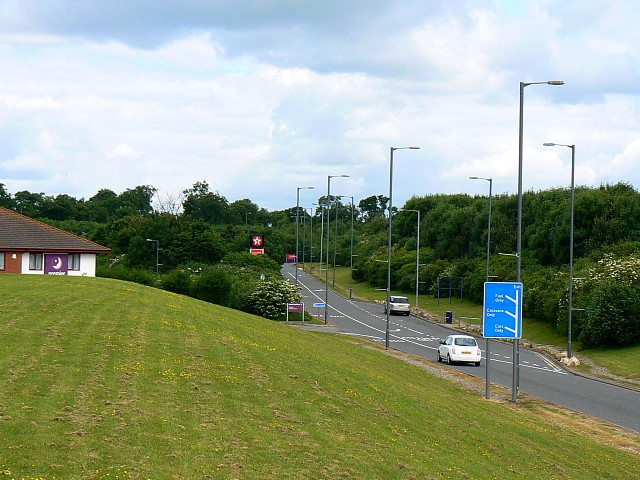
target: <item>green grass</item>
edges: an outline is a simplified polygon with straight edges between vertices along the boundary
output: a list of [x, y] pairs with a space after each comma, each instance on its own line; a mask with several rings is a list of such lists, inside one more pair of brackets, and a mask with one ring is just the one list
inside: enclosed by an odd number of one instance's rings
[[[0, 478], [39, 480], [74, 479], [198, 479], [203, 478], [310, 479], [367, 478], [376, 479], [530, 479], [635, 478], [640, 465], [640, 437], [527, 398], [517, 403], [484, 400], [480, 394], [435, 375], [417, 361], [408, 362], [387, 354], [380, 347], [349, 337], [307, 331], [151, 288], [103, 278], [2, 275], [0, 279], [0, 350]], [[448, 437], [445, 432], [464, 427], [464, 437]]]
[[632, 345], [632, 346], [613, 348], [600, 348], [592, 349], [581, 352], [596, 364], [605, 368], [619, 376], [629, 379], [640, 381], [640, 345]]

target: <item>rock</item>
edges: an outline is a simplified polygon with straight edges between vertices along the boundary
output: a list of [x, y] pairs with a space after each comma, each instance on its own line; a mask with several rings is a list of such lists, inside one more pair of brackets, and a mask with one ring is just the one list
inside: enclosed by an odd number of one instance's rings
[[575, 356], [571, 356], [573, 357], [569, 358], [565, 355], [560, 361], [565, 365], [569, 367], [576, 367], [580, 365], [580, 360]]

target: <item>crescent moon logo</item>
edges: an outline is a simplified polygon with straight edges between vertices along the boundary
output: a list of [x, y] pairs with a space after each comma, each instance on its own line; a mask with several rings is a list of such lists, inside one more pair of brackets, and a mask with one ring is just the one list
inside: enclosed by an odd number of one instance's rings
[[52, 263], [52, 267], [56, 270], [60, 270], [60, 269], [62, 266], [62, 262], [60, 257], [56, 257], [53, 261]]

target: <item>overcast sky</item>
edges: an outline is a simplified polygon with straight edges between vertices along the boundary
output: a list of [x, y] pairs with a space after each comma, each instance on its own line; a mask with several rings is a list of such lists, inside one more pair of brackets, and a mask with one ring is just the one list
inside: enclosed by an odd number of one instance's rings
[[640, 27], [640, 2], [633, 0], [350, 0], [179, 0], [0, 0], [0, 180], [11, 194], [21, 190], [88, 199], [103, 187], [119, 193], [139, 185], [152, 185], [164, 196], [174, 196], [201, 180], [230, 201], [248, 198], [265, 209], [278, 210], [295, 206], [297, 187], [315, 186], [315, 191], [300, 191], [300, 205], [308, 207], [327, 191], [327, 175], [350, 175], [332, 180], [331, 194], [354, 196], [356, 202], [371, 195], [389, 195], [389, 147], [419, 146], [421, 150], [403, 150], [394, 152], [393, 191], [395, 205], [401, 206], [409, 197], [440, 193], [488, 194], [487, 182], [469, 180], [468, 176], [493, 177], [494, 193], [517, 191], [519, 83], [564, 80], [565, 86], [531, 85], [524, 89], [524, 190], [537, 190], [570, 185], [571, 149], [541, 145], [546, 142], [576, 145], [576, 184], [592, 186], [623, 181], [640, 187]]

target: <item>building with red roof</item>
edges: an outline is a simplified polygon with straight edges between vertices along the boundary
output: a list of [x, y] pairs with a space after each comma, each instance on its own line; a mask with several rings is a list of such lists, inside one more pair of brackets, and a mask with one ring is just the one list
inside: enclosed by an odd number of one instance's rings
[[110, 249], [89, 240], [20, 214], [12, 210], [0, 207], [0, 273], [47, 274], [84, 276], [95, 276], [97, 255], [110, 253]]

